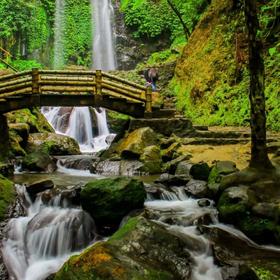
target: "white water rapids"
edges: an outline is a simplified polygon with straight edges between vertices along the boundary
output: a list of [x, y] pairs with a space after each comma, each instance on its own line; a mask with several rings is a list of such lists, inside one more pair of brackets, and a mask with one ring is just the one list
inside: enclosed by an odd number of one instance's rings
[[43, 204], [40, 195], [33, 204], [23, 186], [18, 186], [18, 192], [24, 201], [26, 205], [27, 216], [11, 219], [7, 226], [7, 235], [2, 244], [2, 252], [6, 266], [9, 272], [10, 280], [43, 280], [49, 275], [57, 271], [61, 266], [72, 254], [77, 253], [94, 241], [95, 233], [95, 227], [94, 222], [88, 214], [79, 208], [71, 208], [66, 200], [62, 200], [60, 196], [54, 197], [47, 206]]
[[[211, 205], [208, 207], [201, 207], [197, 204], [198, 200], [190, 198], [186, 195], [183, 188], [173, 188], [174, 192], [170, 192], [164, 189], [161, 195], [161, 200], [150, 200], [145, 203], [146, 208], [152, 211], [155, 211], [159, 213], [159, 222], [165, 225], [168, 230], [175, 235], [184, 236], [184, 240], [188, 240], [190, 251], [195, 263], [195, 265], [192, 270], [191, 280], [223, 280], [220, 269], [214, 264], [214, 259], [212, 255], [211, 247], [209, 241], [197, 231], [196, 226], [197, 220], [207, 214], [210, 216], [213, 222], [217, 222], [217, 210]], [[176, 219], [178, 225], [170, 225], [165, 222], [171, 219]]]

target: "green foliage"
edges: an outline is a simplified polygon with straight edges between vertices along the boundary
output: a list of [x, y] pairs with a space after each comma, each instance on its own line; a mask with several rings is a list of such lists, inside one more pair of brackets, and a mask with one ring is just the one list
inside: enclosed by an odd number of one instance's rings
[[31, 19], [32, 23], [28, 27], [28, 39], [29, 43], [28, 48], [30, 52], [35, 51], [33, 50], [39, 49], [46, 45], [48, 40], [50, 36], [50, 29], [48, 23], [47, 14], [43, 6], [39, 3], [33, 7]]
[[[173, 39], [183, 34], [183, 29], [179, 19], [171, 8], [166, 0], [152, 1], [154, 0], [134, 0], [130, 1], [126, 0], [121, 0], [121, 9], [125, 14], [125, 21], [126, 25], [131, 27], [134, 32], [134, 37], [143, 37], [154, 38], [166, 34], [171, 34], [171, 38]], [[173, 0], [173, 2], [182, 15], [184, 21], [190, 30], [192, 30], [195, 24], [199, 19], [201, 13], [205, 7], [206, 0], [191, 0], [185, 1]]]
[[8, 207], [13, 201], [15, 197], [15, 191], [13, 185], [13, 183], [0, 174], [0, 221], [2, 221], [3, 220], [8, 209]]
[[19, 71], [31, 70], [33, 68], [42, 68], [43, 66], [35, 60], [28, 60], [18, 59], [11, 62], [12, 66], [16, 68]]
[[91, 13], [89, 3], [89, 1], [85, 0], [67, 0], [65, 7], [65, 23], [64, 42], [65, 54], [64, 52], [65, 59], [68, 63], [72, 64], [81, 65], [85, 65], [89, 66], [91, 62], [91, 51], [90, 53], [92, 35], [91, 30]]

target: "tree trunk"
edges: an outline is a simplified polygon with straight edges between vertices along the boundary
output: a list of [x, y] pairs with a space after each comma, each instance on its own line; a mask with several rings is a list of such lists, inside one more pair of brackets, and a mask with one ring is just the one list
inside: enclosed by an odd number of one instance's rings
[[251, 107], [251, 158], [249, 166], [255, 168], [273, 168], [273, 167], [268, 157], [266, 143], [266, 116], [265, 107], [264, 84], [264, 65], [262, 57], [262, 43], [257, 40], [256, 36], [259, 25], [257, 15], [256, 0], [245, 0], [245, 15], [248, 32], [249, 61], [250, 81], [250, 91], [249, 95]]
[[184, 33], [187, 40], [188, 40], [189, 36], [190, 38], [191, 33], [189, 29], [183, 19], [182, 16], [181, 12], [177, 9], [176, 5], [171, 1], [173, 0], [167, 0], [167, 1], [169, 5], [173, 11], [177, 16], [179, 19], [183, 27]]
[[8, 160], [10, 148], [9, 135], [7, 120], [6, 116], [0, 114], [0, 130], [1, 134], [0, 141], [0, 161], [4, 161]]

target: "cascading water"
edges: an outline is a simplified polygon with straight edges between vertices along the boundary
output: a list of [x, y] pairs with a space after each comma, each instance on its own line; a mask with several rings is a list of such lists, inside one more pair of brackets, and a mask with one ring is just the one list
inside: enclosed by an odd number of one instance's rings
[[63, 44], [64, 36], [63, 38], [64, 28], [64, 16], [65, 0], [56, 0], [55, 20], [54, 31], [54, 58], [53, 65], [54, 69], [58, 69], [64, 66], [64, 49]]
[[92, 28], [93, 32], [93, 43], [92, 47], [93, 61], [93, 65], [94, 69], [104, 70], [105, 71], [112, 70], [116, 69], [116, 58], [113, 32], [112, 28], [113, 8], [110, 0], [91, 0], [92, 14], [92, 22], [93, 24]]
[[67, 201], [59, 196], [54, 197], [47, 205], [44, 205], [40, 195], [33, 204], [23, 186], [17, 186], [19, 195], [23, 198], [26, 205], [27, 216], [11, 219], [7, 226], [7, 233], [2, 245], [2, 251], [5, 263], [11, 280], [43, 280], [49, 275], [57, 271], [60, 267], [73, 253], [78, 252], [94, 241], [95, 233], [95, 227], [94, 222], [87, 213], [78, 208], [67, 207]]
[[[79, 108], [75, 107], [66, 109], [61, 107], [51, 107], [49, 108], [43, 108], [42, 111], [57, 133], [65, 134], [74, 138], [79, 144], [82, 152], [97, 152], [108, 147], [114, 135], [110, 135], [106, 119], [106, 113], [104, 109], [94, 110], [95, 118], [97, 121], [98, 135], [93, 135], [91, 112], [89, 108], [85, 107]], [[92, 14], [92, 22], [93, 40], [92, 44], [93, 60], [93, 66], [95, 69], [99, 69], [107, 71], [116, 69], [116, 63], [114, 42], [111, 21], [113, 13], [113, 8], [109, 0], [91, 0]], [[60, 68], [64, 63], [63, 41], [64, 19], [64, 12], [65, 0], [56, 0], [55, 29], [54, 68]]]
[[[214, 259], [212, 255], [210, 243], [206, 238], [197, 231], [196, 226], [197, 221], [207, 215], [210, 217], [213, 222], [217, 222], [217, 210], [211, 205], [208, 207], [200, 207], [197, 200], [189, 198], [185, 193], [184, 189], [175, 187], [172, 191], [162, 190], [161, 200], [154, 200], [150, 197], [151, 200], [147, 201], [145, 205], [148, 210], [153, 212], [153, 216], [157, 216], [160, 223], [165, 225], [167, 229], [175, 235], [185, 236], [184, 240], [188, 240], [188, 246], [194, 261], [194, 265], [192, 272], [191, 280], [223, 280], [220, 269], [214, 264]], [[176, 225], [169, 225], [170, 220], [174, 221]]]

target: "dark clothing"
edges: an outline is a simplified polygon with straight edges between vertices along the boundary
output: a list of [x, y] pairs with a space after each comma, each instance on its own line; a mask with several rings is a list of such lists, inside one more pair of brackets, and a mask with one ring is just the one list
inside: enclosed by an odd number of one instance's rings
[[156, 82], [158, 79], [159, 78], [157, 70], [155, 68], [151, 68], [144, 71], [144, 78], [146, 79], [147, 83], [151, 84], [153, 90], [156, 90]]

